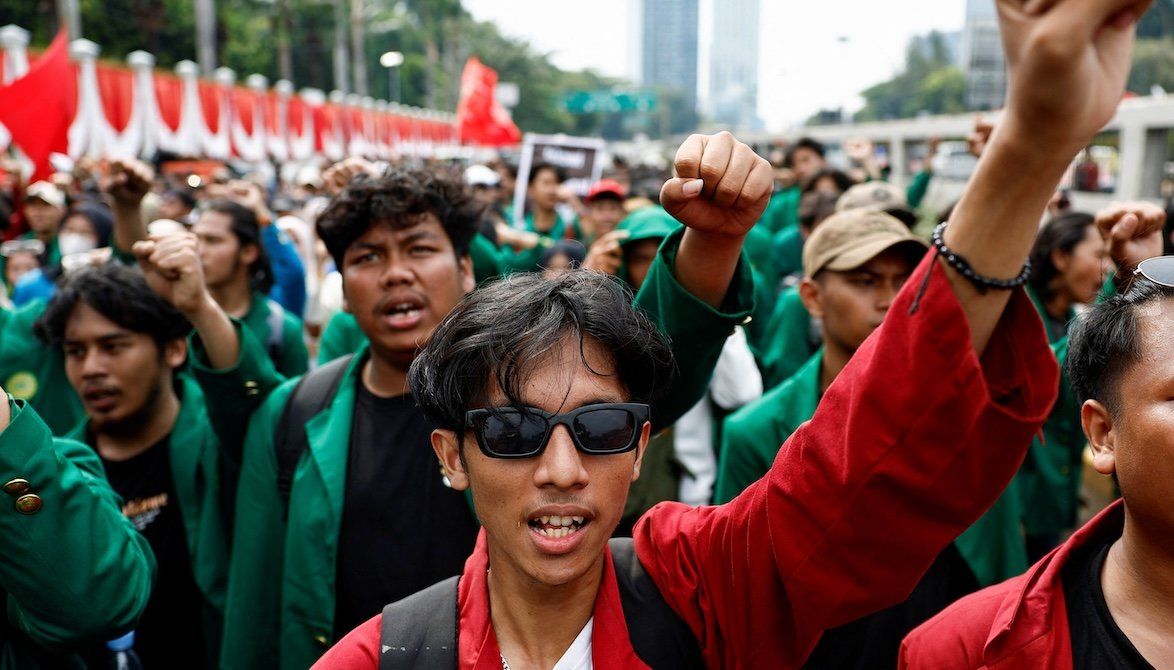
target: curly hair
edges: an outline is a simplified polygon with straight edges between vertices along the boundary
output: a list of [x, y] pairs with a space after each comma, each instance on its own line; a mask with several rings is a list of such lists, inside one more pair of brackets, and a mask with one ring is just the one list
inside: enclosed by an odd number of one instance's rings
[[317, 231], [340, 271], [346, 250], [373, 225], [386, 224], [395, 229], [406, 229], [418, 224], [424, 215], [433, 214], [439, 221], [449, 239], [458, 258], [467, 254], [484, 208], [467, 194], [459, 183], [424, 170], [393, 169], [381, 177], [374, 178], [361, 176], [352, 180], [327, 206], [317, 220]]

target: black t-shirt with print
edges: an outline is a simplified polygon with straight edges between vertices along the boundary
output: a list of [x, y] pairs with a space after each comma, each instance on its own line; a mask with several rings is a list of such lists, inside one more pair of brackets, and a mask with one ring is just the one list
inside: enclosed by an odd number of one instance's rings
[[1066, 604], [1073, 656], [1073, 669], [1078, 670], [1153, 670], [1153, 666], [1144, 659], [1112, 618], [1103, 593], [1101, 575], [1113, 538], [1107, 542], [1085, 548], [1075, 553], [1062, 570], [1061, 577]]
[[111, 487], [123, 498], [123, 512], [148, 541], [157, 561], [157, 577], [147, 606], [135, 631], [135, 649], [146, 670], [161, 668], [195, 669], [205, 667], [203, 629], [203, 599], [194, 578], [190, 554], [170, 464], [170, 435], [143, 452], [122, 462], [102, 459]]

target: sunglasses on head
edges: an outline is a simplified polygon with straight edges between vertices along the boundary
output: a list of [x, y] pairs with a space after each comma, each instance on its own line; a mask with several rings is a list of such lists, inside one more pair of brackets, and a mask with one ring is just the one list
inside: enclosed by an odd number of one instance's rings
[[605, 455], [624, 453], [636, 449], [644, 423], [649, 421], [650, 411], [649, 405], [636, 403], [600, 403], [586, 405], [561, 414], [552, 414], [538, 409], [490, 408], [469, 410], [466, 415], [466, 427], [474, 432], [479, 448], [486, 456], [494, 458], [527, 458], [539, 455], [544, 451], [554, 427], [560, 424], [566, 426], [577, 449], [584, 454]]
[[1139, 263], [1125, 288], [1121, 293], [1127, 293], [1138, 276], [1143, 277], [1156, 284], [1174, 289], [1174, 255], [1151, 257]]

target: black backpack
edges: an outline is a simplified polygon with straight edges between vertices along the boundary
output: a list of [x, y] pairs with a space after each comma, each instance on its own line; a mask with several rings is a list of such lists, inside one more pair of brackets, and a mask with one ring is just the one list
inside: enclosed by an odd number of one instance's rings
[[307, 373], [299, 380], [284, 407], [275, 432], [274, 445], [277, 467], [277, 485], [284, 509], [288, 513], [289, 498], [296, 467], [301, 455], [308, 447], [308, 440], [305, 430], [305, 424], [328, 406], [333, 401], [345, 372], [353, 358], [353, 354], [340, 357]]
[[[690, 628], [669, 606], [636, 557], [632, 539], [615, 537], [609, 543], [616, 572], [622, 608], [632, 646], [639, 658], [651, 668], [680, 670], [704, 669], [705, 665], [698, 643]], [[406, 670], [416, 668], [445, 669], [458, 667], [458, 623], [457, 598], [459, 577], [453, 577], [388, 606], [383, 609], [380, 648], [380, 670]]]

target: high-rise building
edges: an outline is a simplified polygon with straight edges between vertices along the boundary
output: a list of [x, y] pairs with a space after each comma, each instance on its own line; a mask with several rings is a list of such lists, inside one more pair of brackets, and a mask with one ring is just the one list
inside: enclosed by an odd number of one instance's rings
[[644, 0], [641, 15], [641, 83], [646, 87], [678, 92], [689, 110], [696, 110], [697, 98], [698, 26], [698, 0]]
[[1006, 78], [1005, 63], [994, 0], [966, 0], [966, 19], [962, 40], [962, 65], [968, 80], [967, 105], [973, 109], [996, 109], [1002, 107], [1005, 98]]
[[741, 130], [759, 130], [763, 124], [757, 115], [759, 4], [759, 0], [720, 0], [720, 10], [713, 13], [713, 31], [709, 52], [708, 94], [706, 104], [706, 113], [714, 123]]

